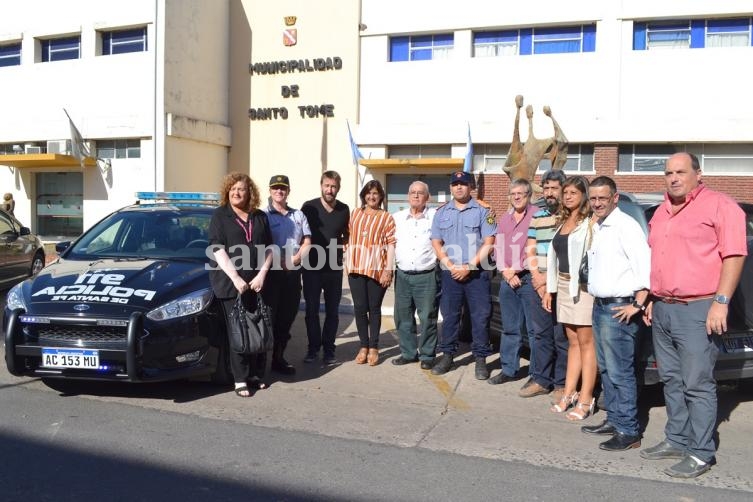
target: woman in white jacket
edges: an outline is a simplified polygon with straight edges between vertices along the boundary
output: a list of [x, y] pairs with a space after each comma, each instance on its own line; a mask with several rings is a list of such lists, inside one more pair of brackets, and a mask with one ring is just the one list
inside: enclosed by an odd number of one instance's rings
[[[565, 388], [561, 399], [550, 408], [551, 412], [564, 413], [572, 406], [566, 417], [571, 420], [583, 420], [593, 413], [594, 401], [593, 393], [597, 374], [597, 362], [592, 327], [593, 298], [586, 290], [587, 285], [579, 283], [579, 268], [585, 252], [590, 244], [592, 233], [588, 192], [588, 182], [583, 176], [572, 176], [563, 184], [562, 201], [557, 217], [560, 224], [548, 249], [547, 262], [547, 292], [543, 300], [544, 308], [551, 311], [555, 293], [557, 319], [564, 327], [569, 343]], [[581, 384], [579, 393], [577, 388], [579, 380]]]

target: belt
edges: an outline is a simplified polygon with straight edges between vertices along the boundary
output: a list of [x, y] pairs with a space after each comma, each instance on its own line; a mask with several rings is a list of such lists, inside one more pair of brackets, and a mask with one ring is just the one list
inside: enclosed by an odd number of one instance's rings
[[619, 303], [631, 303], [635, 300], [635, 296], [624, 296], [622, 297], [595, 297], [593, 302], [599, 305], [603, 305]]
[[650, 295], [652, 300], [661, 302], [669, 304], [687, 304], [690, 302], [707, 299], [711, 299], [715, 296], [712, 294], [710, 295], [689, 296], [681, 297], [666, 297], [654, 295]]
[[430, 273], [435, 271], [436, 267], [433, 268], [425, 270], [407, 270], [397, 269], [401, 272], [407, 275], [418, 275]]

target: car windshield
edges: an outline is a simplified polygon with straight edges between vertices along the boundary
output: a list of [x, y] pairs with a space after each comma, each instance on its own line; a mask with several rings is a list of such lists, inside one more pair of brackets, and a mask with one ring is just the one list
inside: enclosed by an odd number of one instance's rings
[[206, 249], [208, 245], [208, 231], [211, 215], [210, 211], [133, 209], [120, 211], [109, 216], [97, 224], [80, 238], [64, 256], [69, 259], [121, 258], [119, 259], [169, 258], [207, 260]]

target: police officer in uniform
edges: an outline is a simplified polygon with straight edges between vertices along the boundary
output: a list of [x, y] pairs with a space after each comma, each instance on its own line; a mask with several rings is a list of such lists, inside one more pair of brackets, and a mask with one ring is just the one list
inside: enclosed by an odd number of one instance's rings
[[443, 324], [438, 351], [444, 353], [431, 372], [436, 375], [446, 374], [451, 368], [458, 345], [458, 331], [461, 313], [460, 307], [464, 302], [469, 306], [472, 331], [472, 352], [475, 359], [475, 375], [478, 380], [489, 379], [489, 372], [485, 358], [492, 354], [487, 327], [488, 320], [491, 313], [489, 271], [481, 268], [493, 247], [497, 228], [494, 214], [489, 206], [471, 196], [474, 181], [473, 174], [465, 172], [456, 172], [451, 175], [450, 186], [452, 200], [438, 209], [433, 221], [431, 234], [432, 244], [442, 269], [440, 309], [443, 319]]

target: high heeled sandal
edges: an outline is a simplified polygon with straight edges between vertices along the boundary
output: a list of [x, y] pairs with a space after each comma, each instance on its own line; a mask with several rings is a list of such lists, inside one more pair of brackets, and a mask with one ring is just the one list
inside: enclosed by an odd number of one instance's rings
[[379, 354], [378, 349], [374, 348], [369, 348], [368, 351], [367, 359], [369, 367], [370, 366], [375, 366], [378, 364], [379, 358]]
[[595, 403], [595, 398], [592, 398], [590, 403], [579, 402], [575, 405], [573, 409], [566, 414], [566, 418], [571, 421], [581, 421], [593, 414]]
[[357, 354], [356, 358], [355, 359], [356, 364], [365, 364], [367, 361], [368, 348], [361, 348]]
[[579, 396], [579, 392], [574, 392], [568, 395], [563, 393], [563, 394], [559, 401], [550, 407], [549, 411], [553, 413], [564, 413], [574, 405], [577, 401]]

